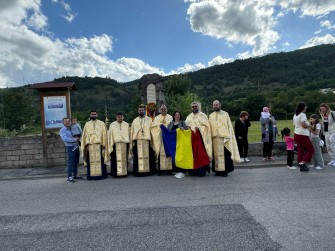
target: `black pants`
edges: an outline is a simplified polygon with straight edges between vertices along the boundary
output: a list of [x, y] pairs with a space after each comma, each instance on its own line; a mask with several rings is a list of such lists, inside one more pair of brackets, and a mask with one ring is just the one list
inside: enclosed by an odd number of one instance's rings
[[272, 157], [272, 151], [273, 145], [273, 141], [268, 141], [270, 142], [264, 142], [263, 145], [263, 157], [266, 158]]
[[237, 139], [237, 143], [239, 152], [241, 158], [246, 158], [248, 155], [248, 140], [246, 139]]
[[293, 166], [294, 155], [294, 151], [292, 150], [287, 150], [287, 165], [291, 167]]

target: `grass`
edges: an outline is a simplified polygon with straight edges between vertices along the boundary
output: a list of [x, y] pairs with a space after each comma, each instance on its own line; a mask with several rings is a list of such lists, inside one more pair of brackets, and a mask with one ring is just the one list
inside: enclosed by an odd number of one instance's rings
[[[35, 127], [29, 126], [24, 130], [12, 131], [5, 130], [0, 128], [0, 137], [8, 137], [21, 136], [36, 135], [40, 135], [41, 133], [41, 128], [38, 126]], [[249, 129], [248, 137], [249, 143], [254, 143], [261, 142], [261, 126], [259, 121], [251, 121], [251, 126]], [[294, 128], [292, 120], [277, 120], [277, 124], [279, 135], [281, 130], [285, 127], [287, 127], [291, 129], [291, 136], [293, 136]], [[281, 136], [281, 135], [277, 137], [277, 141], [282, 141]]]
[[[260, 121], [251, 121], [251, 127], [249, 127], [249, 131], [248, 136], [249, 143], [252, 143], [261, 142], [261, 126]], [[292, 120], [277, 120], [277, 123], [278, 133], [281, 134], [280, 132], [283, 128], [287, 127], [291, 129], [291, 136], [293, 136], [294, 132], [294, 128]], [[281, 135], [279, 136], [277, 136], [277, 141], [282, 141]]]

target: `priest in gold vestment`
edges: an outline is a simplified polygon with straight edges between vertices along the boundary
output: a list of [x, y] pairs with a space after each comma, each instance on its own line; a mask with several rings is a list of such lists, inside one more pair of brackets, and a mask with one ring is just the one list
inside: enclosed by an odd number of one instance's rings
[[87, 180], [96, 180], [103, 179], [107, 177], [106, 163], [109, 161], [107, 139], [107, 130], [106, 126], [104, 122], [97, 119], [98, 114], [95, 110], [91, 110], [90, 115], [90, 121], [86, 123], [83, 130], [81, 146], [81, 150], [83, 154], [84, 161], [84, 165], [87, 166]]
[[160, 176], [163, 172], [167, 172], [172, 175], [172, 158], [170, 157], [166, 157], [165, 152], [164, 145], [162, 139], [162, 134], [160, 126], [164, 125], [166, 128], [173, 119], [171, 115], [167, 114], [167, 109], [166, 105], [161, 105], [160, 108], [160, 112], [161, 114], [155, 117], [153, 121], [151, 126], [152, 144], [153, 148], [155, 152], [156, 160], [158, 160], [158, 175]]
[[116, 114], [116, 120], [110, 126], [108, 132], [108, 151], [111, 161], [111, 175], [114, 177], [122, 177], [128, 175], [128, 157], [129, 141], [130, 143], [129, 136], [129, 124], [124, 121], [124, 115], [121, 111]]
[[[186, 125], [193, 131], [199, 130], [202, 138], [202, 142], [208, 156], [209, 160], [212, 160], [212, 143], [211, 132], [209, 123], [208, 118], [206, 114], [200, 111], [200, 107], [199, 103], [193, 101], [191, 105], [192, 113], [188, 115], [185, 121]], [[193, 170], [194, 174], [200, 176], [205, 176], [206, 174], [206, 170], [209, 173], [210, 169], [209, 165], [207, 165], [203, 167], [195, 170]]]
[[221, 176], [225, 177], [228, 176], [228, 173], [234, 171], [234, 166], [233, 161], [239, 161], [240, 159], [238, 148], [235, 136], [233, 127], [228, 113], [222, 110], [221, 109], [221, 103], [216, 99], [213, 103], [214, 112], [210, 114], [209, 119], [213, 144], [213, 148], [214, 156], [212, 165], [212, 169], [216, 176]]
[[130, 134], [130, 142], [129, 159], [133, 157], [133, 176], [144, 176], [151, 175], [156, 172], [155, 157], [154, 152], [151, 146], [151, 135], [150, 130], [152, 122], [151, 118], [150, 118], [144, 114], [145, 109], [145, 105], [139, 105], [138, 112], [139, 116], [133, 120], [131, 127]]

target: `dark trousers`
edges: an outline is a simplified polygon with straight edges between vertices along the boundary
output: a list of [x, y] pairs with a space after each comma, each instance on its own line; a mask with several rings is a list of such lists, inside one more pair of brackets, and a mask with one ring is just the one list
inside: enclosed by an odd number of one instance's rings
[[248, 140], [246, 139], [237, 139], [237, 143], [239, 152], [241, 158], [246, 158], [248, 155]]
[[263, 156], [264, 158], [268, 158], [272, 157], [273, 141], [273, 133], [269, 133], [269, 142], [264, 142], [263, 145]]
[[66, 146], [67, 160], [67, 173], [68, 177], [72, 177], [72, 176], [76, 177], [77, 175], [77, 169], [79, 161], [79, 149], [72, 151], [73, 147], [74, 146]]
[[294, 154], [294, 150], [287, 150], [287, 166], [293, 167], [291, 166], [293, 166]]

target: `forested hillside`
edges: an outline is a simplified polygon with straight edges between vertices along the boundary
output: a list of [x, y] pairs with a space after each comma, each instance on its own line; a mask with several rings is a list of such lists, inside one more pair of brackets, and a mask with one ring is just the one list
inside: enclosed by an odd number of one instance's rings
[[[334, 109], [335, 95], [331, 92], [323, 95], [319, 90], [323, 88], [335, 88], [335, 45], [322, 45], [314, 47], [285, 53], [276, 53], [261, 57], [235, 61], [229, 64], [219, 65], [181, 75], [167, 76], [163, 78], [168, 105], [171, 110], [179, 109], [187, 114], [189, 103], [194, 99], [202, 101], [203, 112], [210, 112], [212, 100], [218, 99], [222, 101], [224, 110], [228, 111], [232, 117], [237, 117], [241, 110], [247, 110], [250, 114], [252, 119], [258, 119], [262, 106], [271, 106], [274, 114], [282, 117], [291, 116], [297, 102], [304, 101], [308, 103], [308, 112], [314, 113], [321, 102], [329, 102]], [[136, 115], [136, 108], [140, 101], [138, 87], [138, 80], [125, 83], [120, 83], [110, 78], [70, 77], [55, 78], [53, 82], [75, 82], [78, 90], [71, 92], [71, 104], [72, 112], [81, 120], [86, 119], [90, 109], [97, 109], [103, 118], [107, 106], [109, 119], [113, 119], [113, 115], [118, 111], [123, 111], [127, 114], [126, 119], [130, 122]], [[15, 129], [19, 128], [23, 124], [39, 123], [38, 93], [27, 86], [5, 89], [0, 89], [0, 128]]]

